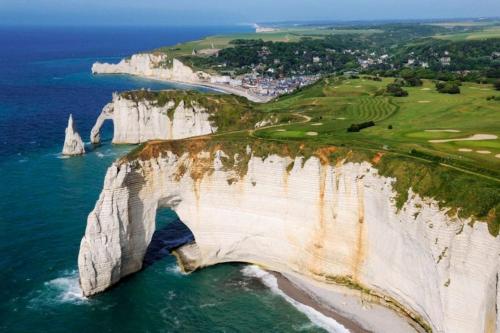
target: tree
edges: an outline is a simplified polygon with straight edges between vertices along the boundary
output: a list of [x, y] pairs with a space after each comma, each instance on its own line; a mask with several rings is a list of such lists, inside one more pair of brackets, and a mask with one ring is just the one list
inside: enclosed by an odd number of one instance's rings
[[458, 83], [453, 81], [451, 82], [437, 82], [436, 84], [436, 88], [439, 93], [456, 94], [460, 94], [460, 88]]
[[390, 83], [392, 84], [388, 84], [386, 88], [386, 93], [392, 96], [397, 97], [404, 97], [408, 96], [408, 92], [406, 90], [402, 89], [401, 85], [397, 83]]
[[500, 91], [500, 79], [499, 79], [495, 81], [494, 84], [495, 89]]

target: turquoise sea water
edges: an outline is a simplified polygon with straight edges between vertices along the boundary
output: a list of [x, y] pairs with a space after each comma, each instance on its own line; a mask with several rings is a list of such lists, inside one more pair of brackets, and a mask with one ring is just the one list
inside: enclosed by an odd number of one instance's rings
[[[101, 109], [110, 99], [113, 91], [142, 88], [180, 88], [176, 86], [122, 76], [91, 76], [90, 67], [95, 60], [115, 61], [134, 52], [212, 34], [245, 30], [240, 27], [190, 28], [0, 28], [0, 37], [0, 204], [0, 331], [7, 332], [314, 332], [323, 331], [301, 312], [248, 271], [244, 265], [232, 264], [220, 265], [187, 275], [180, 274], [171, 255], [166, 255], [104, 294], [91, 299], [82, 299], [78, 285], [77, 256], [87, 217], [99, 195], [106, 169], [118, 157], [133, 147], [111, 145], [111, 127], [105, 127], [103, 145], [82, 157], [64, 159], [60, 156], [68, 114], [72, 113], [82, 137], [87, 140], [90, 129]], [[171, 225], [177, 219], [172, 212], [165, 210], [158, 215], [158, 228]]]

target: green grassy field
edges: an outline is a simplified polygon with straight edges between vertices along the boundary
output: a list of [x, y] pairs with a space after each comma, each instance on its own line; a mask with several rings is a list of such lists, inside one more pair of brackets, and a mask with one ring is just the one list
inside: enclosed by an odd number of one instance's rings
[[[263, 138], [268, 138], [312, 140], [326, 144], [341, 144], [363, 148], [382, 149], [406, 154], [413, 149], [435, 156], [446, 159], [452, 163], [472, 170], [483, 169], [488, 173], [500, 178], [500, 139], [488, 140], [433, 143], [429, 140], [464, 138], [477, 134], [486, 134], [500, 136], [500, 103], [486, 100], [487, 96], [500, 94], [489, 85], [464, 84], [461, 95], [449, 95], [436, 92], [433, 83], [428, 81], [422, 87], [408, 88], [409, 96], [402, 98], [374, 97], [372, 93], [388, 84], [392, 78], [379, 82], [362, 79], [339, 82], [331, 79], [317, 84], [311, 88], [288, 97], [283, 97], [276, 101], [260, 107], [265, 112], [299, 112], [312, 118], [310, 122], [277, 128], [273, 128], [256, 131], [254, 135]], [[377, 125], [357, 133], [347, 133], [346, 129], [352, 124], [373, 120]], [[312, 137], [306, 132], [317, 132], [318, 136]], [[438, 130], [451, 130], [454, 132], [442, 132]]]
[[[225, 164], [232, 168], [238, 167], [240, 175], [244, 176], [247, 165], [231, 156], [249, 156], [243, 153], [248, 145], [252, 145], [255, 156], [265, 157], [272, 154], [292, 156], [314, 156], [336, 163], [343, 160], [355, 162], [368, 161], [374, 164], [381, 175], [394, 178], [397, 204], [400, 209], [407, 198], [409, 189], [422, 196], [435, 199], [444, 207], [451, 208], [451, 214], [457, 213], [461, 217], [467, 218], [471, 216], [486, 222], [492, 235], [498, 235], [500, 228], [500, 119], [500, 102], [487, 100], [487, 96], [500, 96], [500, 92], [494, 90], [492, 86], [466, 83], [461, 88], [461, 94], [455, 95], [439, 94], [431, 81], [425, 81], [422, 87], [406, 88], [410, 96], [402, 98], [375, 96], [375, 92], [394, 80], [387, 78], [380, 82], [367, 79], [341, 80], [334, 78], [325, 78], [312, 85], [294, 93], [265, 104], [256, 104], [234, 97], [211, 94], [206, 97], [199, 93], [193, 93], [197, 99], [206, 98], [215, 106], [224, 103], [213, 116], [222, 129], [217, 134], [185, 140], [154, 142], [141, 146], [126, 157], [127, 159], [142, 158], [146, 159], [167, 149], [180, 153], [223, 149], [229, 157]], [[373, 120], [376, 125], [355, 133], [347, 132], [349, 125]], [[258, 129], [254, 128], [255, 121], [267, 118], [280, 119], [277, 124]], [[430, 142], [436, 140], [464, 139], [475, 135], [488, 135], [473, 141]]]
[[500, 21], [496, 20], [484, 20], [480, 21], [460, 21], [440, 22], [428, 24], [431, 25], [438, 26], [447, 28], [460, 27], [482, 27], [496, 25], [500, 24]]
[[433, 38], [455, 41], [474, 40], [481, 40], [495, 38], [500, 38], [500, 26], [493, 26], [495, 27], [490, 27], [477, 31], [468, 32], [452, 34], [442, 35], [437, 35]]

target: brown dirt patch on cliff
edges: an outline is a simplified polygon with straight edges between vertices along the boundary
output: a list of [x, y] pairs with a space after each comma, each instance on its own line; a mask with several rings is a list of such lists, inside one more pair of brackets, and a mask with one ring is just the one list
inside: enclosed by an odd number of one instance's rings
[[377, 152], [374, 157], [373, 157], [371, 161], [373, 163], [371, 164], [377, 165], [380, 161], [384, 155], [386, 153], [382, 152]]

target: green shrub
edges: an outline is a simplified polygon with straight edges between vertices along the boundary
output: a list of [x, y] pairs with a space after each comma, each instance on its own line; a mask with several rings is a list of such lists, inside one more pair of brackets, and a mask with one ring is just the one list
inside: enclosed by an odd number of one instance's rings
[[375, 126], [375, 124], [373, 121], [369, 121], [367, 122], [356, 124], [352, 124], [347, 130], [347, 132], [360, 132], [362, 129], [370, 127]]
[[439, 93], [456, 94], [460, 94], [460, 88], [459, 86], [460, 84], [454, 81], [449, 81], [451, 82], [437, 82], [436, 84], [436, 88]]
[[494, 87], [496, 90], [500, 90], [500, 79], [496, 80], [494, 83]]
[[387, 85], [386, 90], [386, 94], [396, 97], [404, 97], [408, 96], [408, 92], [402, 88], [401, 84], [397, 83], [392, 83]]

